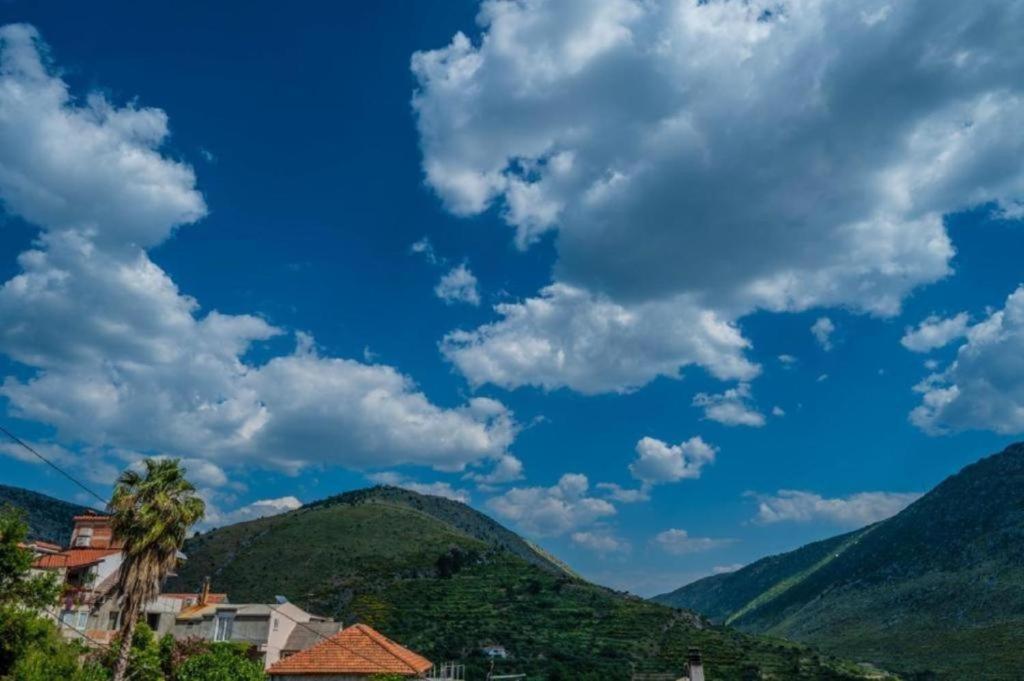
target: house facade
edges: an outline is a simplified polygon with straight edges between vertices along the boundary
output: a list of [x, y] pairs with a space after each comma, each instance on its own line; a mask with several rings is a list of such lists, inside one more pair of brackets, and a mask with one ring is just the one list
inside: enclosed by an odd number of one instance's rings
[[211, 602], [199, 604], [181, 610], [176, 616], [172, 632], [175, 638], [182, 639], [196, 637], [214, 641], [231, 641], [252, 644], [263, 656], [265, 667], [269, 667], [288, 655], [298, 652], [324, 638], [336, 634], [342, 630], [342, 624], [307, 612], [295, 605], [287, 602], [276, 604]]

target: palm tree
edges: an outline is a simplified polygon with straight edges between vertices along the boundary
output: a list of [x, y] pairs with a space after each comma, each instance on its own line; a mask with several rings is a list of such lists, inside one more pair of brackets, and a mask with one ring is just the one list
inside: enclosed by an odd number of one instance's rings
[[164, 580], [176, 565], [188, 529], [204, 516], [205, 505], [193, 486], [184, 476], [184, 471], [178, 459], [145, 459], [145, 476], [132, 469], [124, 471], [119, 477], [108, 509], [112, 515], [112, 527], [115, 538], [123, 543], [123, 561], [119, 571], [116, 592], [121, 601], [122, 619], [120, 647], [112, 681], [123, 681], [126, 672], [132, 640], [138, 619], [145, 605], [156, 597]]

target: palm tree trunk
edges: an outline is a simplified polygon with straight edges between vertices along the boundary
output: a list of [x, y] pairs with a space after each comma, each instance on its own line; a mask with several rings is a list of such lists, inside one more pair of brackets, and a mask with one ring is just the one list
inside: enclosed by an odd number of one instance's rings
[[122, 628], [121, 637], [121, 643], [112, 679], [111, 681], [124, 681], [129, 661], [134, 633], [137, 621], [137, 617], [128, 617]]

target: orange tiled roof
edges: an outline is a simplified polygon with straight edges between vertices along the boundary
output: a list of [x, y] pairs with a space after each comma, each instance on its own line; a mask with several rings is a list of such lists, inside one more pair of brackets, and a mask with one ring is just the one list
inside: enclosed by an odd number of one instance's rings
[[94, 513], [86, 513], [88, 514], [73, 516], [73, 521], [93, 521], [110, 520], [111, 516], [106, 514]]
[[[201, 593], [161, 593], [159, 596], [172, 599], [187, 600], [193, 599], [197, 601], [201, 597]], [[227, 598], [227, 594], [213, 593], [207, 594], [207, 604], [218, 604], [226, 602]]]
[[33, 567], [40, 569], [52, 569], [80, 567], [100, 562], [103, 558], [121, 552], [116, 549], [70, 549], [62, 552], [50, 555], [44, 555], [33, 563]]
[[357, 623], [307, 649], [294, 654], [272, 665], [267, 672], [271, 675], [335, 674], [365, 675], [382, 674], [396, 674], [412, 677], [427, 671], [433, 665], [430, 661], [392, 641], [367, 625]]

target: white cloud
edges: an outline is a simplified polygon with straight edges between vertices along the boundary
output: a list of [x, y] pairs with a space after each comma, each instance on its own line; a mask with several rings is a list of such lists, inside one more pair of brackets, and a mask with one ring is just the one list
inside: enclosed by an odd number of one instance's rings
[[0, 27], [0, 150], [0, 195], [7, 209], [54, 233], [71, 230], [90, 233], [99, 241], [119, 246], [126, 243], [149, 247], [166, 239], [176, 226], [192, 223], [207, 214], [202, 195], [195, 190], [195, 175], [188, 165], [165, 158], [157, 150], [168, 136], [167, 114], [156, 108], [139, 108], [133, 104], [118, 108], [96, 92], [77, 104], [63, 81], [51, 75], [38, 54], [39, 37], [35, 29], [22, 23]]
[[605, 492], [608, 498], [619, 503], [634, 503], [646, 501], [650, 500], [649, 485], [647, 484], [635, 489], [626, 488], [614, 483], [601, 482], [594, 487]]
[[455, 331], [445, 337], [441, 350], [474, 385], [491, 383], [508, 388], [535, 385], [551, 390], [566, 386], [582, 393], [628, 392], [659, 376], [678, 377], [681, 365], [696, 363], [705, 367], [715, 376], [724, 379], [748, 379], [756, 376], [760, 369], [742, 356], [749, 344], [736, 327], [707, 312], [678, 301], [652, 303], [628, 308], [569, 285], [555, 284], [543, 289], [539, 297], [495, 306], [502, 319], [472, 331]]
[[513, 488], [503, 494], [487, 500], [487, 507], [499, 516], [514, 523], [528, 533], [543, 536], [557, 536], [589, 525], [601, 519], [616, 514], [616, 509], [608, 501], [588, 496], [589, 482], [586, 476], [579, 474], [564, 474], [554, 487], [541, 487]]
[[728, 389], [720, 394], [697, 393], [692, 400], [693, 406], [703, 407], [705, 418], [730, 426], [743, 425], [753, 427], [762, 427], [765, 423], [765, 416], [751, 407], [747, 402], [751, 397], [750, 385], [746, 383], [740, 383], [736, 388]]
[[893, 516], [920, 497], [918, 493], [865, 492], [839, 498], [825, 498], [816, 493], [794, 490], [779, 490], [774, 496], [754, 495], [758, 502], [758, 509], [755, 522], [769, 524], [787, 521], [803, 522], [822, 521], [850, 527], [860, 527]]
[[714, 575], [731, 573], [739, 570], [746, 566], [742, 563], [735, 563], [733, 564], [716, 566], [712, 568], [712, 573]]
[[785, 368], [790, 368], [799, 361], [795, 356], [787, 354], [779, 354], [778, 357], [779, 362], [782, 363]]
[[651, 437], [644, 437], [638, 441], [635, 448], [638, 458], [630, 464], [629, 469], [634, 478], [651, 485], [678, 481], [684, 479], [699, 479], [703, 466], [714, 462], [717, 449], [707, 443], [698, 435], [677, 445], [672, 445]]
[[576, 532], [571, 535], [571, 539], [574, 544], [599, 554], [628, 553], [631, 549], [631, 545], [626, 541], [606, 533], [592, 532]]
[[934, 434], [971, 429], [985, 429], [1007, 434], [1024, 433], [1024, 286], [1020, 286], [1008, 297], [1003, 308], [993, 312], [985, 319], [966, 330], [966, 341], [958, 350], [955, 361], [944, 370], [929, 376], [914, 389], [923, 394], [921, 405], [911, 412], [911, 421], [927, 432]]
[[413, 243], [410, 247], [410, 252], [414, 254], [422, 255], [425, 260], [431, 264], [438, 264], [444, 262], [437, 255], [431, 241], [426, 236], [421, 239]]
[[411, 479], [399, 473], [391, 471], [387, 471], [366, 475], [369, 480], [378, 484], [403, 488], [421, 494], [441, 497], [467, 504], [471, 501], [471, 496], [467, 490], [453, 488], [450, 483], [441, 481], [430, 483], [422, 483]]
[[781, 407], [777, 406], [773, 406], [771, 414], [776, 417], [783, 417], [787, 414]]
[[[907, 292], [948, 275], [954, 250], [942, 220], [950, 212], [991, 202], [1015, 216], [1024, 192], [1024, 137], [1015, 133], [1024, 126], [1024, 55], [1016, 48], [1024, 20], [1012, 4], [914, 0], [892, 4], [886, 14], [875, 0], [753, 0], [749, 2], [488, 1], [481, 5], [478, 42], [458, 32], [449, 45], [413, 55], [414, 98], [426, 180], [453, 214], [474, 215], [496, 206], [524, 248], [548, 231], [557, 232], [555, 281], [630, 311], [657, 301], [676, 301], [687, 320], [694, 310], [712, 310], [720, 324], [732, 322], [755, 310], [790, 311], [837, 305], [881, 315], [896, 315]], [[663, 354], [664, 334], [649, 329], [634, 353], [646, 369], [596, 385], [562, 369], [545, 379], [559, 350], [566, 350], [564, 326], [533, 329], [510, 363], [507, 344], [486, 345], [484, 356], [455, 364], [473, 380], [508, 385], [583, 386], [583, 390], [620, 390], [702, 360], [691, 352]], [[592, 376], [604, 373], [609, 352], [589, 348], [582, 359], [565, 353], [564, 363], [592, 364]], [[613, 345], [617, 337], [598, 333], [594, 342]]]
[[935, 316], [930, 316], [920, 323], [916, 329], [908, 328], [901, 340], [901, 344], [910, 351], [921, 353], [925, 353], [944, 346], [957, 339], [965, 336], [969, 323], [969, 315], [965, 312], [961, 312], [953, 317], [945, 319]]
[[43, 228], [33, 248], [19, 255], [20, 272], [0, 286], [0, 352], [33, 371], [26, 378], [6, 377], [0, 388], [12, 414], [56, 426], [59, 441], [82, 447], [201, 458], [218, 466], [248, 462], [294, 470], [308, 464], [335, 464], [359, 468], [410, 463], [451, 470], [505, 455], [518, 430], [511, 413], [496, 401], [479, 397], [454, 408], [436, 406], [408, 378], [393, 367], [320, 355], [311, 337], [296, 333], [296, 351], [257, 364], [245, 358], [252, 346], [286, 332], [256, 315], [203, 311], [143, 250], [168, 237], [176, 226], [193, 222], [206, 212], [190, 167], [163, 157], [158, 150], [167, 133], [167, 116], [157, 109], [115, 106], [95, 95], [81, 103], [69, 95], [66, 84], [42, 65], [33, 28], [10, 25], [0, 30], [0, 195], [5, 209]]
[[486, 473], [472, 471], [466, 474], [464, 478], [486, 486], [499, 485], [517, 481], [523, 479], [523, 473], [524, 467], [522, 461], [511, 455], [504, 455], [495, 460], [490, 471]]
[[680, 555], [705, 552], [736, 542], [732, 539], [723, 538], [691, 537], [686, 530], [672, 528], [661, 532], [654, 537], [655, 544], [668, 553], [675, 555]]
[[434, 290], [437, 297], [449, 304], [459, 302], [477, 306], [481, 303], [480, 298], [477, 279], [465, 264], [460, 264], [442, 276]]
[[820, 346], [826, 351], [830, 351], [833, 347], [831, 337], [835, 330], [835, 326], [829, 317], [819, 317], [810, 328], [812, 334]]
[[259, 500], [230, 511], [221, 511], [214, 505], [207, 503], [207, 512], [202, 524], [202, 528], [221, 527], [237, 523], [276, 515], [300, 508], [304, 504], [294, 496], [284, 496], [286, 497]]
[[825, 373], [822, 373], [824, 374], [820, 374], [816, 379], [817, 380], [815, 381], [820, 383], [825, 381], [829, 379], [829, 374]]

